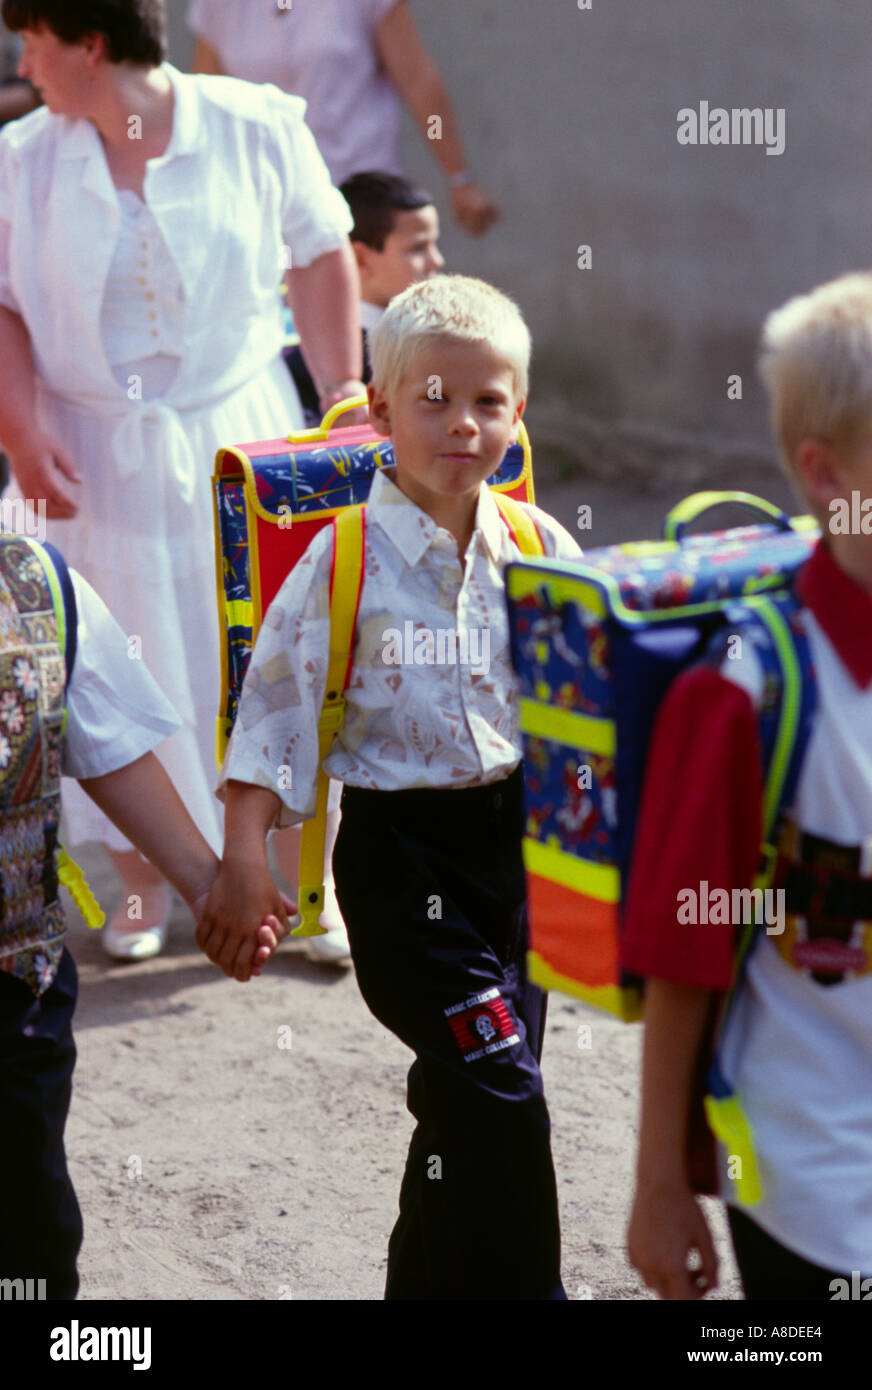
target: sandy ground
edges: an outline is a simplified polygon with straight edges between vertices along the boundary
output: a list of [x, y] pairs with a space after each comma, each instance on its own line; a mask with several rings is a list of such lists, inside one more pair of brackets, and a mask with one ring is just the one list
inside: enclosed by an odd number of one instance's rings
[[[80, 1264], [83, 1299], [170, 1300], [268, 1299], [367, 1300], [382, 1297], [386, 1251], [411, 1124], [403, 1102], [410, 1053], [366, 1011], [351, 973], [313, 964], [300, 944], [285, 945], [262, 978], [244, 987], [226, 979], [195, 949], [191, 918], [180, 904], [166, 954], [142, 965], [116, 966], [104, 956], [98, 939], [70, 909], [70, 944], [81, 974], [76, 1029], [80, 1058], [67, 1134], [68, 1158], [87, 1226]], [[550, 1103], [564, 1238], [563, 1274], [569, 1298], [637, 1300], [648, 1296], [624, 1259], [624, 1241], [635, 1141], [641, 1032], [552, 994], [543, 1068]], [[692, 489], [680, 484], [623, 490], [587, 475], [540, 487], [538, 501], [574, 529], [579, 504], [592, 505], [594, 529], [579, 538], [586, 545], [657, 534], [664, 508]], [[96, 846], [79, 856], [106, 910], [118, 900], [111, 867]], [[737, 1298], [739, 1289], [719, 1207], [708, 1203], [722, 1256], [721, 1298]], [[758, 489], [776, 500], [787, 496], [775, 477], [765, 476]], [[579, 1025], [591, 1024], [590, 1047], [580, 1045]]]

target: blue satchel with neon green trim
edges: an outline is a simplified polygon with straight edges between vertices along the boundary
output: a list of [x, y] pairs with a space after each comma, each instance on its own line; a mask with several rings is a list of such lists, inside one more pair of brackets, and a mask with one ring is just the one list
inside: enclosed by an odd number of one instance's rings
[[[629, 1021], [642, 1017], [643, 982], [625, 969], [621, 958], [622, 918], [648, 747], [659, 707], [674, 678], [695, 662], [720, 660], [726, 638], [752, 643], [764, 671], [764, 695], [759, 721], [765, 775], [764, 836], [757, 887], [765, 887], [774, 862], [781, 812], [791, 801], [808, 736], [814, 701], [814, 680], [791, 584], [819, 535], [812, 517], [789, 518], [769, 503], [745, 493], [700, 493], [687, 498], [667, 516], [663, 541], [624, 544], [587, 552], [583, 561], [515, 562], [506, 574], [513, 661], [518, 676], [525, 761], [525, 858], [530, 938], [529, 975], [540, 987], [557, 989]], [[759, 1187], [747, 1123], [714, 1054], [705, 1109], [712, 1130], [741, 1158], [740, 1201], [756, 1201]], [[765, 514], [763, 524], [687, 537], [686, 526], [709, 507], [727, 502], [745, 504]], [[755, 935], [750, 923], [736, 961], [736, 983]]]

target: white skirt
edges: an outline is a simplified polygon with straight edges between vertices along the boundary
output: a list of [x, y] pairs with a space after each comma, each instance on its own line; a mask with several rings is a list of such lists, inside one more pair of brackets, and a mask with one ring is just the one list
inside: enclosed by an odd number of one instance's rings
[[[218, 854], [222, 847], [222, 810], [216, 798], [215, 723], [219, 711], [220, 671], [214, 530], [211, 479], [216, 451], [221, 446], [278, 437], [304, 425], [297, 393], [280, 357], [251, 382], [207, 411], [180, 411], [178, 416], [197, 465], [194, 496], [185, 503], [166, 446], [166, 433], [161, 422], [143, 423], [146, 465], [121, 482], [111, 447], [119, 417], [105, 418], [42, 392], [39, 397], [39, 424], [66, 448], [84, 479], [75, 491], [80, 510], [74, 519], [47, 523], [47, 538], [94, 587], [137, 650], [184, 723], [182, 727], [155, 750], [197, 826]], [[118, 851], [131, 848], [128, 842], [72, 779], [63, 779], [63, 799], [70, 846], [94, 840]]]

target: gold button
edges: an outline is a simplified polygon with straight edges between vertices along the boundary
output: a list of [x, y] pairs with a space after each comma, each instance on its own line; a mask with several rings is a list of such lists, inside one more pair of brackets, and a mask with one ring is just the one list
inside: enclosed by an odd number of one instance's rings
[[147, 278], [143, 276], [138, 277], [138, 283], [145, 286], [148, 282]]
[[[147, 292], [146, 296], [145, 296], [148, 301], [153, 301], [155, 297], [154, 292]], [[143, 283], [147, 283], [145, 280]]]
[[149, 320], [154, 320], [156, 319], [156, 315], [153, 311], [149, 311], [148, 316]]

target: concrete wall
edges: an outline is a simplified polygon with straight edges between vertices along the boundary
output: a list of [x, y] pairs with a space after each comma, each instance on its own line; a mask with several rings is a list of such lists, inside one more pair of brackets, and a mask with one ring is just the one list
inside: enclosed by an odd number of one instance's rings
[[[730, 4], [684, 0], [642, 5], [639, 0], [592, 0], [589, 11], [570, 0], [413, 0], [413, 12], [454, 93], [473, 169], [505, 208], [503, 223], [478, 243], [455, 230], [445, 212], [443, 246], [451, 267], [491, 278], [517, 296], [535, 332], [534, 406], [570, 447], [583, 416], [768, 448], [762, 395], [753, 375], [754, 345], [762, 314], [793, 292], [872, 260], [872, 167], [869, 16], [867, 0], [730, 0]], [[786, 150], [772, 157], [760, 146], [682, 146], [676, 140], [678, 110], [705, 100], [712, 106], [786, 108]], [[430, 185], [445, 208], [444, 188], [427, 144], [410, 126], [406, 142], [408, 168]], [[169, 0], [175, 41], [182, 53], [184, 0]], [[743, 400], [727, 400], [727, 376], [743, 377]], [[592, 269], [577, 268], [577, 246], [592, 247]]]

